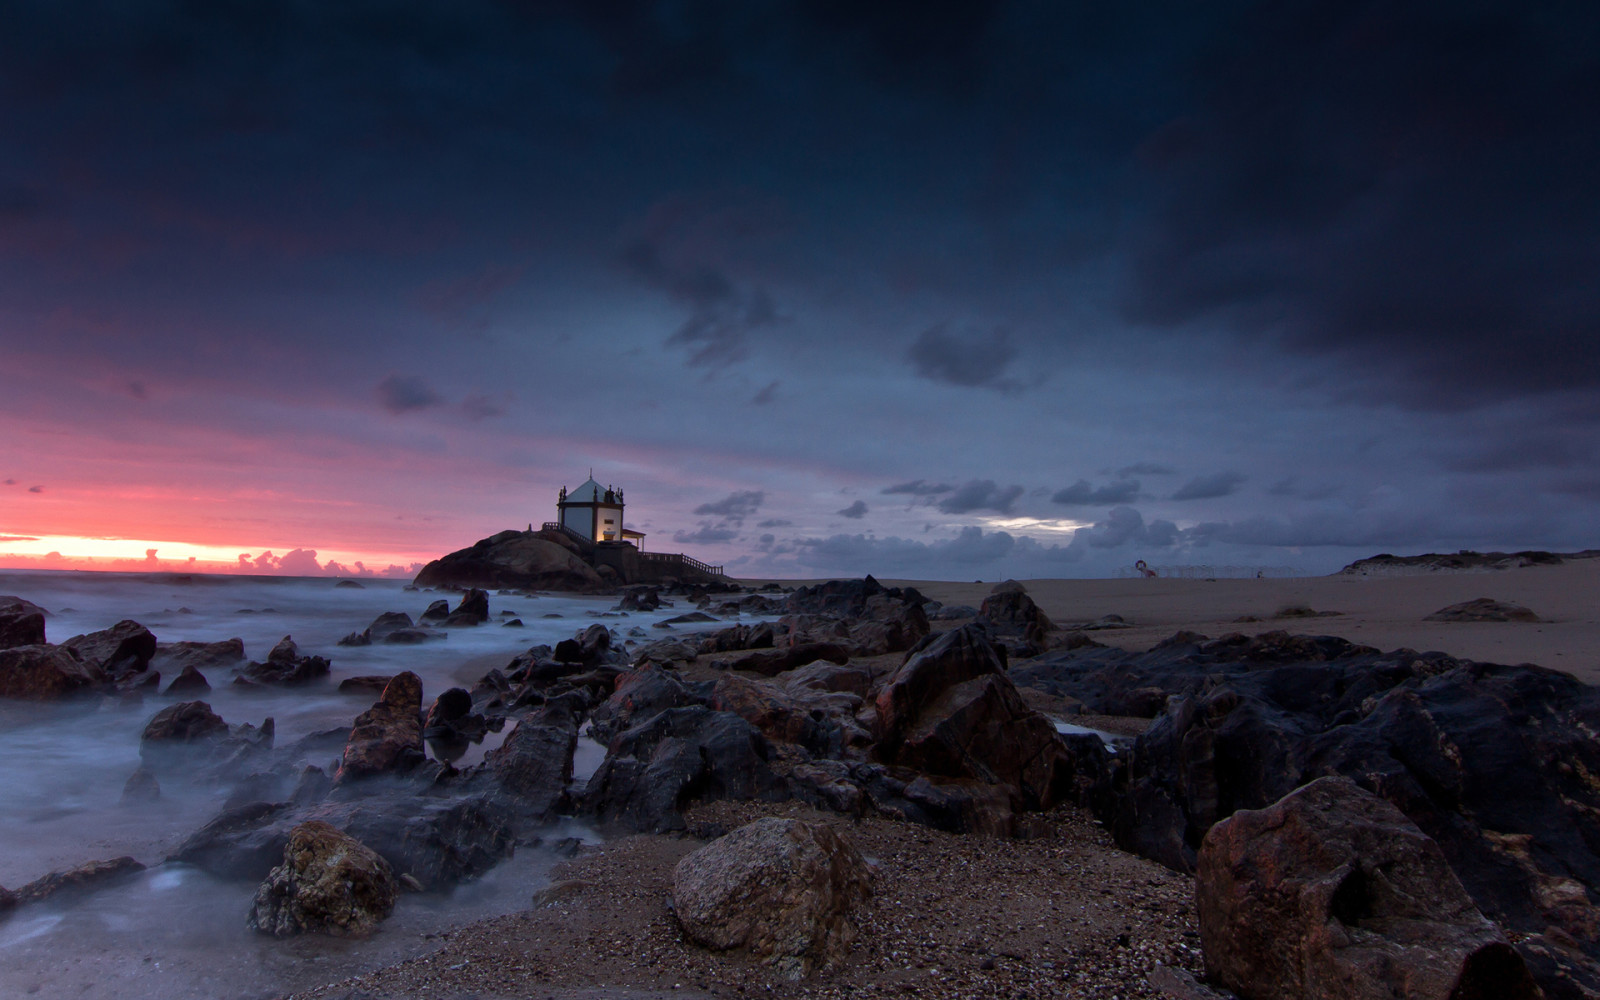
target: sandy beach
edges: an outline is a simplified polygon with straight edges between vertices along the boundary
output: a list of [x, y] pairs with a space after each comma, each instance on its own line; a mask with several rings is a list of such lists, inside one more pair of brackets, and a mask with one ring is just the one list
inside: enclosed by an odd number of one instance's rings
[[[800, 805], [715, 802], [693, 808], [684, 834], [624, 836], [584, 850], [552, 873], [555, 885], [529, 885], [529, 910], [457, 929], [441, 938], [438, 952], [351, 980], [295, 995], [302, 998], [453, 997], [861, 996], [1162, 998], [1183, 995], [1159, 966], [1201, 971], [1189, 878], [1117, 849], [1095, 818], [1075, 807], [1058, 807], [1026, 838], [1006, 839], [950, 834], [875, 818], [855, 820]], [[1486, 572], [1250, 580], [1027, 580], [1028, 591], [1060, 627], [1119, 614], [1130, 627], [1094, 630], [1094, 641], [1140, 651], [1183, 629], [1214, 636], [1274, 630], [1337, 635], [1378, 647], [1438, 650], [1463, 658], [1554, 666], [1592, 683], [1600, 674], [1600, 559]], [[672, 867], [682, 856], [744, 821], [774, 813], [830, 823], [874, 862], [874, 894], [849, 963], [794, 982], [736, 954], [714, 953], [686, 942], [669, 909]], [[1540, 614], [1540, 623], [1436, 623], [1422, 620], [1444, 606], [1480, 597], [1521, 604]], [[977, 606], [995, 584], [884, 580], [887, 585], [912, 585], [936, 601]], [[1336, 616], [1277, 619], [1279, 609], [1299, 605]]]

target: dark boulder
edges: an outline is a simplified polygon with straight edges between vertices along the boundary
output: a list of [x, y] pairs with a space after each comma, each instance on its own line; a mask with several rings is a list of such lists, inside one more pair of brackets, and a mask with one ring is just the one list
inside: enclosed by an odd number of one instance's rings
[[385, 687], [378, 701], [369, 709], [357, 717], [344, 750], [336, 780], [342, 782], [413, 767], [423, 760], [421, 704], [422, 684], [416, 674], [408, 671], [395, 676]]
[[770, 677], [823, 660], [836, 664], [846, 664], [852, 655], [852, 647], [843, 643], [809, 642], [770, 649], [753, 650], [727, 660], [715, 660], [712, 666], [722, 669], [745, 671]]
[[976, 621], [990, 629], [991, 633], [1005, 642], [1012, 654], [1021, 657], [1032, 656], [1044, 651], [1047, 644], [1047, 634], [1055, 626], [1026, 592], [1025, 588], [1015, 581], [1007, 581], [996, 586], [982, 603]]
[[419, 622], [443, 622], [450, 616], [450, 609], [448, 601], [440, 599], [432, 601], [429, 606], [419, 617]]
[[192, 664], [184, 667], [178, 677], [169, 684], [164, 693], [168, 695], [182, 695], [203, 694], [210, 691], [211, 687], [204, 676]]
[[623, 611], [653, 611], [662, 606], [659, 586], [635, 586], [624, 589], [616, 610]]
[[157, 649], [157, 638], [141, 625], [131, 620], [123, 620], [108, 629], [72, 637], [61, 644], [86, 663], [98, 668], [115, 681], [147, 669]]
[[609, 744], [607, 756], [587, 785], [583, 807], [600, 822], [642, 831], [684, 829], [682, 810], [694, 801], [721, 799], [781, 798], [779, 783], [769, 765], [770, 747], [757, 729], [736, 715], [699, 706], [665, 710], [618, 734]]
[[163, 708], [149, 720], [141, 734], [141, 753], [158, 745], [170, 746], [217, 742], [228, 734], [228, 724], [203, 701], [185, 701]]
[[239, 670], [233, 685], [245, 688], [301, 686], [329, 676], [331, 665], [327, 659], [319, 656], [301, 656], [291, 636], [285, 636], [271, 651], [265, 663], [251, 662]]
[[796, 744], [821, 757], [839, 757], [847, 747], [863, 747], [871, 742], [871, 735], [855, 721], [855, 713], [863, 701], [858, 695], [820, 691], [804, 687], [793, 688], [771, 682], [753, 680], [730, 673], [717, 681], [710, 700], [710, 707], [741, 716], [774, 742]]
[[26, 600], [13, 596], [0, 596], [0, 649], [45, 644], [45, 613], [43, 609]]
[[541, 710], [521, 720], [501, 745], [485, 755], [482, 770], [491, 776], [511, 808], [520, 815], [536, 822], [549, 821], [566, 805], [566, 789], [571, 780], [578, 733], [577, 720], [569, 711], [557, 707]]
[[1061, 800], [1072, 777], [1074, 763], [1050, 720], [1027, 706], [1004, 671], [1004, 659], [979, 626], [964, 626], [940, 637], [915, 654], [885, 682], [876, 703], [882, 735], [876, 751], [882, 760], [948, 778], [965, 778], [1008, 787], [1016, 792], [1018, 809], [1048, 809]]
[[443, 621], [447, 627], [469, 627], [482, 624], [490, 618], [489, 609], [488, 594], [482, 589], [471, 589], [463, 596], [456, 609]]
[[705, 703], [710, 693], [686, 683], [674, 673], [653, 664], [647, 664], [619, 676], [609, 697], [591, 712], [591, 726], [595, 739], [605, 742], [636, 723], [667, 709]]
[[82, 661], [63, 646], [41, 644], [17, 646], [0, 650], [0, 698], [27, 700], [50, 700], [99, 689], [107, 682], [107, 676], [96, 666]]
[[785, 600], [785, 610], [791, 614], [810, 614], [849, 618], [859, 618], [867, 615], [867, 601], [877, 595], [921, 606], [927, 600], [913, 588], [886, 588], [870, 575], [861, 580], [835, 580], [796, 589], [788, 594]]
[[1531, 1000], [1543, 996], [1505, 935], [1476, 908], [1436, 844], [1395, 807], [1344, 778], [1327, 777], [1311, 782], [1263, 810], [1241, 810], [1211, 828], [1200, 850], [1196, 889], [1197, 914], [1206, 967], [1211, 980], [1249, 1000], [1458, 1000], [1465, 997]]
[[393, 675], [356, 675], [342, 680], [338, 686], [338, 691], [343, 694], [380, 695], [389, 682], [393, 679]]

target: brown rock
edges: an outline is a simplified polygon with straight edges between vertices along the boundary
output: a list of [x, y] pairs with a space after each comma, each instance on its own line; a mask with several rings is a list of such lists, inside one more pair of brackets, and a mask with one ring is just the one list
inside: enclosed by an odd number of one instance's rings
[[677, 919], [689, 937], [701, 944], [719, 950], [741, 948], [795, 979], [818, 965], [836, 964], [846, 956], [857, 934], [852, 912], [871, 895], [869, 870], [861, 855], [829, 826], [770, 816], [746, 825], [684, 857], [673, 871], [672, 903]]
[[584, 591], [604, 587], [602, 577], [575, 552], [573, 543], [556, 533], [546, 535], [539, 532], [506, 531], [482, 540], [469, 548], [453, 552], [426, 565], [413, 582], [420, 587], [469, 587]]
[[248, 925], [254, 930], [280, 937], [310, 932], [339, 936], [365, 937], [392, 913], [400, 887], [389, 863], [373, 850], [327, 823], [313, 819], [294, 828], [284, 849], [283, 863], [272, 870], [257, 892]]
[[51, 700], [99, 686], [106, 681], [105, 674], [95, 665], [82, 662], [64, 647], [47, 644], [17, 646], [0, 650], [0, 698], [35, 700]]
[[38, 902], [64, 892], [97, 888], [119, 881], [145, 869], [145, 865], [130, 857], [124, 856], [114, 859], [89, 862], [63, 871], [53, 872], [18, 889], [15, 894], [18, 903]]
[[156, 637], [136, 621], [123, 620], [108, 629], [72, 637], [61, 644], [86, 663], [96, 666], [110, 676], [118, 679], [147, 669], [157, 649]]
[[810, 642], [787, 647], [751, 651], [727, 661], [716, 661], [714, 665], [726, 669], [746, 671], [769, 677], [822, 660], [837, 664], [847, 663], [852, 651], [850, 646], [838, 643]]
[[355, 720], [336, 780], [342, 781], [395, 770], [408, 761], [421, 761], [423, 753], [421, 707], [422, 699], [422, 683], [416, 674], [406, 671], [395, 676], [385, 687], [378, 701]]
[[41, 645], [45, 643], [45, 615], [43, 609], [21, 598], [12, 596], [0, 596], [0, 649], [29, 645]]
[[1196, 888], [1198, 918], [1208, 975], [1246, 1000], [1462, 1000], [1467, 997], [1530, 1000], [1542, 996], [1518, 953], [1474, 905], [1435, 843], [1393, 806], [1343, 777], [1322, 777], [1262, 810], [1241, 810], [1211, 828], [1200, 848]]
[[152, 664], [167, 672], [183, 672], [191, 668], [195, 670], [230, 668], [245, 659], [243, 642], [239, 637], [215, 642], [201, 642], [187, 641], [158, 644]]
[[221, 740], [229, 734], [229, 727], [223, 719], [213, 711], [208, 703], [199, 700], [178, 703], [164, 708], [151, 718], [141, 734], [141, 754], [158, 745], [164, 746], [183, 745]]

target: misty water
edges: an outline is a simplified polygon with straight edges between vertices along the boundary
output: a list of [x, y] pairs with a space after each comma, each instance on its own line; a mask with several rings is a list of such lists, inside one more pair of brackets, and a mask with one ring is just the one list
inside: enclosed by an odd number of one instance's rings
[[[98, 698], [59, 704], [0, 703], [0, 884], [13, 889], [54, 870], [129, 854], [150, 867], [129, 881], [85, 896], [24, 906], [0, 919], [0, 997], [268, 997], [336, 979], [433, 949], [432, 935], [453, 924], [524, 908], [555, 859], [546, 849], [525, 847], [482, 877], [446, 892], [403, 894], [394, 915], [367, 941], [348, 941], [312, 936], [280, 942], [245, 929], [256, 884], [221, 880], [186, 865], [161, 863], [184, 838], [221, 810], [229, 788], [191, 786], [163, 773], [159, 801], [143, 805], [121, 804], [122, 785], [139, 765], [139, 735], [151, 715], [182, 698], [151, 693], [141, 701]], [[247, 659], [262, 660], [279, 639], [291, 634], [303, 653], [328, 657], [332, 678], [309, 686], [266, 693], [230, 688], [231, 669], [204, 670], [213, 690], [202, 698], [230, 724], [275, 719], [277, 746], [349, 723], [374, 701], [371, 694], [339, 694], [342, 678], [412, 670], [423, 679], [425, 703], [447, 687], [470, 684], [532, 645], [568, 638], [614, 606], [614, 598], [490, 595], [491, 622], [418, 645], [337, 646], [339, 637], [361, 630], [383, 611], [404, 611], [416, 619], [431, 601], [456, 594], [404, 591], [402, 581], [363, 580], [361, 589], [337, 587], [328, 579], [39, 572], [0, 572], [0, 595], [20, 596], [47, 609], [47, 640], [56, 642], [133, 618], [162, 642], [243, 639]], [[650, 625], [692, 609], [679, 605], [602, 621], [624, 633], [636, 625], [647, 631], [641, 642], [669, 634]], [[585, 779], [603, 759], [604, 749], [584, 738], [575, 760], [575, 779]], [[546, 833], [546, 845], [574, 835], [593, 842], [595, 834], [573, 820]], [[511, 730], [512, 721], [455, 763], [467, 767]], [[303, 761], [329, 770], [338, 752], [328, 749]], [[514, 611], [525, 627], [503, 627], [502, 610]]]

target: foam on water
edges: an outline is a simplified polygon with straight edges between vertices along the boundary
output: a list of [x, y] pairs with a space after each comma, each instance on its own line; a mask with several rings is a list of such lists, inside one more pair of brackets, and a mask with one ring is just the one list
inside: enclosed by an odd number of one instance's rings
[[[360, 942], [314, 937], [275, 942], [244, 929], [255, 884], [228, 882], [161, 860], [220, 809], [228, 789], [194, 787], [164, 776], [159, 802], [138, 806], [120, 804], [122, 785], [139, 764], [138, 736], [151, 715], [179, 699], [153, 694], [140, 703], [102, 699], [51, 705], [0, 703], [0, 775], [4, 775], [6, 808], [0, 811], [0, 885], [15, 887], [54, 870], [127, 854], [153, 867], [136, 878], [73, 903], [26, 906], [0, 925], [0, 996], [163, 997], [272, 996], [385, 964], [433, 947], [422, 936], [459, 922], [525, 907], [554, 858], [539, 849], [524, 849], [481, 879], [448, 892], [404, 896], [395, 914], [371, 940]], [[282, 637], [291, 634], [302, 652], [331, 660], [331, 680], [302, 688], [262, 693], [230, 688], [231, 670], [204, 670], [213, 690], [203, 697], [228, 723], [275, 721], [277, 746], [351, 722], [373, 697], [337, 693], [338, 681], [349, 676], [415, 671], [423, 680], [426, 701], [449, 686], [469, 686], [491, 667], [501, 667], [530, 646], [570, 637], [616, 603], [611, 598], [491, 595], [488, 625], [448, 631], [448, 638], [417, 645], [337, 646], [337, 640], [387, 611], [403, 611], [415, 618], [434, 600], [456, 595], [403, 591], [399, 581], [363, 581], [363, 589], [341, 588], [326, 579], [33, 572], [0, 572], [0, 594], [21, 596], [48, 610], [47, 639], [56, 642], [132, 618], [165, 642], [243, 639], [247, 658], [261, 660]], [[669, 633], [649, 626], [685, 610], [681, 606], [601, 621], [624, 631], [641, 625], [648, 641]], [[584, 736], [574, 765], [578, 780], [587, 779], [603, 758], [605, 748]], [[506, 737], [514, 722], [456, 762], [467, 767]], [[545, 831], [547, 844], [566, 836], [595, 837], [579, 824]], [[525, 628], [502, 628], [500, 610], [516, 611]], [[333, 756], [307, 762], [329, 768]]]

